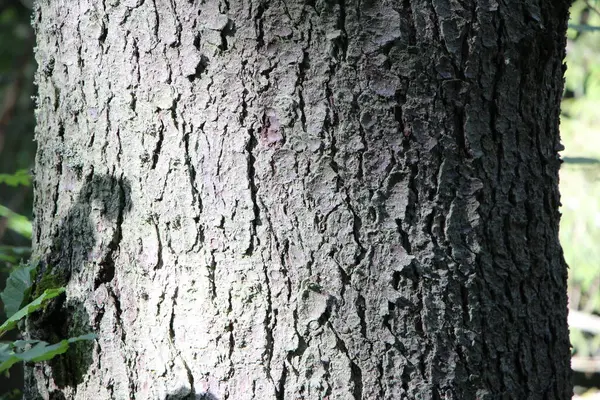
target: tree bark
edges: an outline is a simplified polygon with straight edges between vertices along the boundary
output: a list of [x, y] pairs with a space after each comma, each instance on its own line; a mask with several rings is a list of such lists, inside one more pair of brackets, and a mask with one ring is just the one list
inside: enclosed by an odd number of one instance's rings
[[31, 336], [56, 339], [94, 331], [99, 339], [57, 360], [29, 367], [27, 398], [84, 399], [503, 399], [568, 399], [571, 395], [565, 265], [558, 239], [559, 102], [561, 97], [568, 1], [522, 0], [286, 1], [81, 0], [74, 2], [39, 0], [33, 19], [37, 32], [38, 83], [35, 251], [48, 272], [69, 287], [66, 299], [30, 321]]

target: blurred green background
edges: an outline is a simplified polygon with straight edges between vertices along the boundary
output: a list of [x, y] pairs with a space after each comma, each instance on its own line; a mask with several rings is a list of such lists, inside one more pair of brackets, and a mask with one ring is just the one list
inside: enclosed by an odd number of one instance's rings
[[[35, 66], [33, 58], [34, 35], [30, 26], [31, 10], [27, 3], [17, 0], [0, 0], [0, 289], [4, 289], [4, 283], [11, 266], [21, 258], [28, 258], [29, 254], [31, 232], [32, 188], [30, 184], [29, 172], [32, 167], [35, 154], [35, 145], [33, 141], [33, 133], [35, 125], [32, 96], [36, 93], [33, 81]], [[21, 365], [10, 369], [10, 377], [0, 376], [0, 400], [19, 398], [23, 380]], [[0, 313], [0, 323], [5, 320], [4, 314]], [[8, 335], [3, 340], [16, 339]]]
[[[568, 34], [566, 83], [561, 122], [562, 139], [565, 149], [562, 153], [564, 161], [561, 171], [562, 218], [560, 236], [569, 269], [569, 290], [571, 335], [576, 392], [587, 398], [599, 398], [600, 378], [600, 0], [577, 0], [572, 7], [570, 27]], [[30, 6], [25, 0], [0, 0], [0, 290], [4, 285], [6, 274], [15, 263], [29, 256], [31, 229], [32, 190], [28, 173], [33, 165], [35, 146], [33, 140], [34, 120], [32, 96], [36, 93], [33, 83], [35, 64], [32, 56], [34, 37], [30, 24]], [[0, 400], [18, 397], [23, 378], [19, 365], [11, 370], [10, 379], [0, 376]], [[0, 313], [0, 323], [5, 319]]]
[[599, 398], [600, 378], [600, 1], [578, 0], [572, 5], [570, 27], [568, 32], [566, 80], [561, 119], [561, 134], [565, 150], [561, 153], [564, 161], [561, 170], [560, 183], [562, 214], [560, 237], [566, 260], [569, 266], [569, 296], [571, 339], [573, 350], [572, 366], [575, 371], [576, 394], [585, 394], [585, 398]]

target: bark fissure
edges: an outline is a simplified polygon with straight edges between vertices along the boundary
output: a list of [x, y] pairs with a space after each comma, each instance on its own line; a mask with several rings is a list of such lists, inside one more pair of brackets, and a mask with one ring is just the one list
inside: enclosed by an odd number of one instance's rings
[[258, 144], [258, 141], [252, 129], [249, 129], [249, 138], [246, 145], [247, 161], [248, 181], [252, 206], [253, 217], [251, 225], [251, 236], [248, 247], [245, 251], [246, 256], [252, 255], [257, 239], [256, 232], [257, 226], [260, 222], [260, 211], [257, 199], [258, 188], [255, 181], [255, 160], [256, 160], [254, 152]]
[[175, 352], [177, 356], [181, 362], [186, 372], [189, 385], [189, 393], [195, 393], [194, 380], [193, 374], [185, 358], [182, 354], [180, 350], [176, 346], [177, 340], [174, 327], [175, 315], [176, 317], [175, 310], [177, 306], [177, 299], [179, 291], [179, 288], [176, 287], [171, 298], [172, 305], [171, 310], [169, 324], [169, 341]]
[[[197, 213], [200, 214], [202, 213], [202, 202], [198, 188], [197, 184], [196, 175], [196, 170], [193, 164], [190, 152], [190, 145], [189, 147], [190, 136], [194, 131], [193, 126], [190, 126], [189, 131], [183, 135], [184, 142], [185, 158], [185, 164], [188, 170], [189, 180], [192, 193], [193, 199], [194, 204], [197, 209]], [[203, 241], [202, 235], [200, 235], [195, 243], [199, 243]], [[202, 132], [202, 126], [197, 129]]]
[[164, 138], [164, 125], [161, 120], [158, 128], [156, 133], [155, 133], [158, 137], [156, 140], [155, 149], [154, 147], [152, 158], [152, 169], [156, 168], [161, 151]]

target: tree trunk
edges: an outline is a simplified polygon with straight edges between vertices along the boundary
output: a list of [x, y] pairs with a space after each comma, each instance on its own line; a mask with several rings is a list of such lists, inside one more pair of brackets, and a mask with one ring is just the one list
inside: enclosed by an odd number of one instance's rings
[[571, 396], [565, 265], [558, 239], [559, 104], [561, 96], [568, 3], [564, 0], [519, 1], [515, 0], [287, 1], [80, 0], [76, 2], [40, 0], [33, 19], [38, 35], [38, 83], [35, 252], [57, 282], [67, 282], [68, 297], [29, 322], [31, 336], [54, 339], [95, 331], [99, 339], [52, 362], [30, 366], [27, 398], [82, 399], [510, 399], [567, 399]]

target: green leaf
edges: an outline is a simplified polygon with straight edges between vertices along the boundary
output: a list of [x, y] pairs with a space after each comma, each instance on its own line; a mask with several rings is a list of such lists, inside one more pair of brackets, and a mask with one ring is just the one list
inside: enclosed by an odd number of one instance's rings
[[14, 174], [0, 174], [0, 184], [4, 183], [5, 184], [14, 187], [22, 185], [23, 186], [30, 186], [31, 182], [31, 177], [28, 171], [24, 169], [16, 171]]
[[4, 361], [0, 364], [0, 373], [1, 373], [9, 369], [15, 364], [20, 361], [18, 357], [11, 353], [9, 357]]
[[40, 342], [35, 345], [29, 349], [19, 354], [19, 358], [25, 361], [45, 361], [50, 359], [59, 354], [62, 354], [68, 350], [69, 344], [68, 340], [63, 340], [55, 344], [50, 345], [44, 342]]
[[44, 303], [49, 300], [56, 297], [65, 292], [65, 287], [60, 287], [62, 288], [46, 289], [41, 295], [21, 309], [14, 314], [3, 323], [0, 327], [0, 337], [5, 333], [15, 327], [18, 321], [37, 310], [43, 307]]
[[32, 235], [32, 225], [30, 221], [24, 216], [16, 213], [4, 206], [0, 205], [0, 217], [4, 217], [8, 220], [7, 227], [20, 235], [30, 239]]
[[33, 283], [33, 279], [37, 265], [35, 264], [26, 264], [18, 267], [13, 270], [7, 279], [5, 288], [0, 296], [4, 305], [4, 311], [8, 319], [15, 314], [24, 304], [29, 298], [31, 292], [31, 288]]
[[0, 373], [6, 370], [20, 360], [16, 356], [13, 350], [14, 346], [13, 343], [7, 342], [9, 343], [0, 343]]
[[92, 340], [96, 338], [96, 334], [88, 334], [63, 340], [55, 344], [49, 345], [45, 342], [41, 342], [37, 344], [30, 349], [20, 354], [21, 359], [25, 361], [31, 361], [36, 362], [49, 360], [50, 359], [57, 355], [65, 353], [68, 349], [70, 344], [80, 341], [87, 340]]
[[69, 343], [72, 343], [80, 341], [88, 340], [95, 340], [97, 337], [97, 335], [93, 333], [89, 333], [87, 334], [81, 335], [77, 337], [71, 338], [68, 339]]
[[31, 340], [16, 340], [12, 342], [12, 345], [15, 347], [24, 349], [26, 346], [27, 345], [31, 344], [32, 345], [36, 344], [40, 342], [40, 340], [36, 340], [35, 339]]
[[16, 363], [21, 361], [32, 362], [37, 362], [49, 360], [58, 355], [65, 353], [68, 349], [70, 344], [81, 341], [88, 340], [94, 340], [96, 335], [91, 333], [67, 339], [54, 344], [48, 344], [47, 342], [36, 340], [21, 340], [10, 343], [0, 344], [0, 373], [8, 369]]
[[12, 353], [13, 343], [9, 342], [4, 342], [0, 343], [0, 362], [3, 362], [10, 358]]

